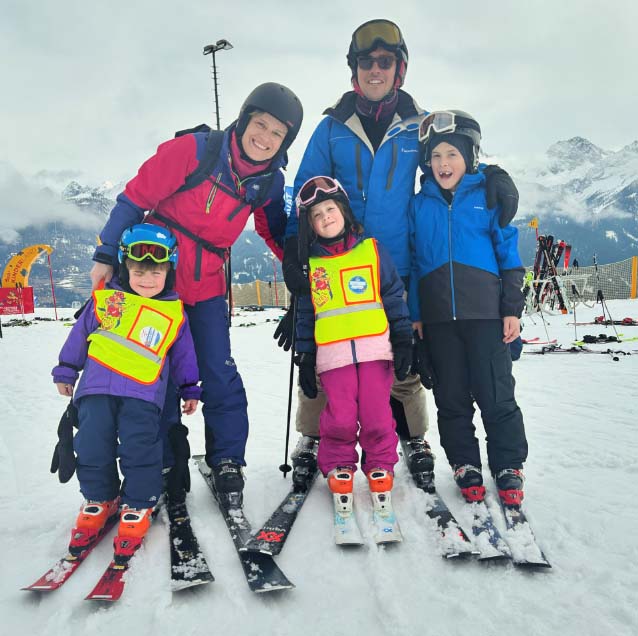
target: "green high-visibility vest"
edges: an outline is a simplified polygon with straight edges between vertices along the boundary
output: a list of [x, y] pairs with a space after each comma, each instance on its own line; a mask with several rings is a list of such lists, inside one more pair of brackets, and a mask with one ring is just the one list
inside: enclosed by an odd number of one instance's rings
[[100, 325], [88, 338], [89, 343], [88, 356], [109, 369], [143, 384], [153, 384], [161, 373], [167, 353], [177, 337], [184, 318], [182, 301], [176, 300], [164, 301], [146, 298], [133, 294], [117, 290], [98, 290], [93, 293], [96, 317]]
[[319, 345], [383, 334], [388, 329], [388, 323], [381, 299], [380, 286], [379, 258], [376, 241], [372, 239], [366, 239], [350, 250], [342, 254], [331, 256], [313, 257], [309, 258], [311, 291], [311, 296], [315, 311], [315, 341]]

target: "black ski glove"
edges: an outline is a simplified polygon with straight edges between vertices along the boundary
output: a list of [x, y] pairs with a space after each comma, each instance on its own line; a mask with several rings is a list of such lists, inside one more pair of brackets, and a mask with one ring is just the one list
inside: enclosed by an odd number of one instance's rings
[[299, 373], [299, 383], [304, 395], [310, 399], [316, 398], [318, 393], [316, 378], [316, 355], [313, 353], [303, 353], [298, 357]]
[[412, 352], [413, 348], [412, 338], [407, 338], [404, 336], [402, 337], [392, 338], [392, 344], [394, 363], [394, 373], [397, 380], [402, 381], [406, 379], [412, 362], [413, 354]]
[[277, 345], [283, 348], [285, 352], [289, 351], [293, 343], [294, 325], [294, 306], [295, 304], [294, 297], [291, 296], [290, 302], [290, 306], [286, 313], [282, 318], [277, 326], [273, 336], [274, 339], [278, 339]]
[[58, 478], [61, 483], [65, 483], [69, 481], [75, 472], [76, 464], [76, 460], [73, 449], [73, 439], [74, 433], [73, 429], [79, 426], [77, 410], [71, 399], [68, 405], [60, 420], [57, 433], [58, 439], [53, 454], [50, 469], [51, 473], [58, 473]]
[[308, 279], [304, 274], [299, 258], [298, 251], [298, 236], [291, 236], [286, 241], [284, 247], [284, 253], [282, 265], [282, 269], [285, 283], [291, 294], [300, 295], [308, 295], [310, 292], [310, 287]]
[[433, 387], [433, 373], [427, 343], [425, 339], [421, 339], [416, 331], [414, 337], [413, 360], [411, 371], [412, 374], [419, 374], [422, 385], [430, 391]]
[[191, 482], [188, 462], [191, 454], [190, 447], [187, 436], [188, 434], [188, 428], [182, 424], [176, 424], [169, 429], [168, 433], [168, 437], [174, 457], [175, 463], [168, 474], [166, 482], [166, 489], [169, 499], [172, 503], [184, 501], [185, 493], [190, 491]]
[[500, 205], [501, 210], [499, 218], [499, 225], [502, 229], [509, 224], [515, 216], [518, 208], [519, 194], [514, 182], [506, 171], [496, 165], [489, 165], [482, 171], [486, 178], [486, 201], [488, 208], [494, 208], [497, 204]]

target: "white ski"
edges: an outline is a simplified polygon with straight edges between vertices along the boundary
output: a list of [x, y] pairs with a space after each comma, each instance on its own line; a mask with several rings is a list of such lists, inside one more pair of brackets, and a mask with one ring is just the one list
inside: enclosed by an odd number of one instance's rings
[[370, 492], [373, 505], [373, 513], [374, 539], [377, 544], [383, 544], [403, 541], [403, 537], [391, 503], [391, 492]]
[[353, 546], [363, 545], [363, 539], [354, 514], [353, 505], [353, 494], [341, 494], [333, 493], [334, 513], [334, 531], [335, 541], [336, 545]]

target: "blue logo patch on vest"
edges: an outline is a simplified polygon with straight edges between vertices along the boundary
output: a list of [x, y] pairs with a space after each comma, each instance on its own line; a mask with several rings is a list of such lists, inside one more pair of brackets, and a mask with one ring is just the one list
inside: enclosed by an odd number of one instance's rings
[[148, 348], [154, 348], [161, 341], [162, 335], [158, 330], [153, 327], [148, 326], [143, 328], [140, 333], [141, 342]]
[[360, 276], [355, 276], [350, 279], [348, 283], [348, 287], [353, 293], [360, 294], [366, 291], [368, 284], [364, 278]]

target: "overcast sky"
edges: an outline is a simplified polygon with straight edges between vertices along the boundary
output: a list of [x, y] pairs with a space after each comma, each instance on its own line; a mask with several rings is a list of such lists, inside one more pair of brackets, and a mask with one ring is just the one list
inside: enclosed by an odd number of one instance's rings
[[484, 148], [489, 154], [525, 156], [541, 152], [557, 140], [582, 135], [603, 148], [617, 149], [638, 138], [638, 3], [634, 0], [599, 1], [577, 0], [459, 0], [329, 1], [311, 2], [219, 0], [112, 0], [98, 3], [75, 0], [0, 0], [0, 159], [5, 170], [28, 178], [42, 169], [89, 183], [129, 179], [159, 143], [181, 128], [215, 120], [210, 56], [202, 56], [203, 46], [225, 37], [236, 48], [217, 54], [222, 127], [234, 120], [245, 96], [260, 82], [283, 82], [300, 96], [306, 113], [302, 130], [290, 153], [290, 184], [306, 143], [324, 108], [351, 86], [345, 56], [353, 29], [366, 20], [383, 16], [399, 23], [409, 48], [410, 58], [405, 87], [424, 108], [459, 108], [473, 113], [483, 128]]

